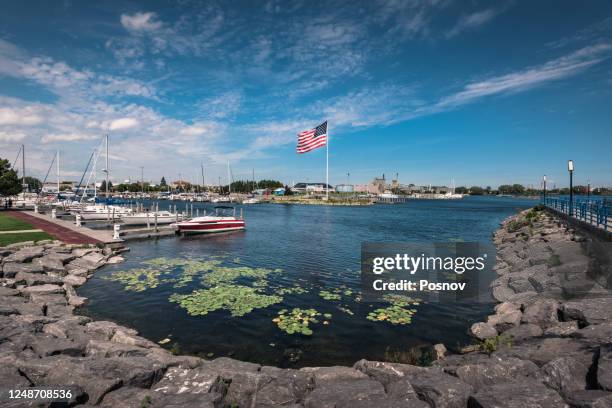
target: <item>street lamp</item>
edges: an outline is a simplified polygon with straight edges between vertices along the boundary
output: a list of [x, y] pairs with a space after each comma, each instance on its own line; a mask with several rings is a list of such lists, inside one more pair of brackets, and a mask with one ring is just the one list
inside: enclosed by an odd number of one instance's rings
[[590, 199], [590, 191], [591, 187], [590, 178], [587, 183], [587, 198]]
[[545, 174], [543, 177], [543, 195], [544, 205], [546, 205], [546, 187], [547, 178]]
[[569, 216], [573, 215], [573, 177], [574, 165], [573, 160], [569, 160], [568, 163], [568, 170], [570, 177], [570, 187], [569, 212]]

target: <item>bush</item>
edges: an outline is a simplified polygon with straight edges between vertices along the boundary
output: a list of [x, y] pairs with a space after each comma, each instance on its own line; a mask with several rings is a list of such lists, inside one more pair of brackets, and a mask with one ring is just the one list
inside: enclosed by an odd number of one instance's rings
[[498, 336], [491, 338], [486, 339], [480, 343], [480, 349], [484, 352], [490, 355], [494, 352], [501, 346], [506, 346], [511, 347], [512, 345], [511, 339], [507, 337], [502, 335], [498, 335]]

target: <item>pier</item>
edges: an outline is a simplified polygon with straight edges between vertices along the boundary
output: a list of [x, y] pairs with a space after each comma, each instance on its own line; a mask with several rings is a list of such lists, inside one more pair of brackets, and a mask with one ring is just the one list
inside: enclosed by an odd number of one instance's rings
[[558, 213], [565, 215], [571, 220], [575, 220], [587, 226], [605, 232], [608, 236], [612, 236], [612, 207], [611, 203], [604, 199], [603, 200], [578, 198], [571, 201], [567, 198], [551, 197], [547, 197], [541, 201], [546, 207]]

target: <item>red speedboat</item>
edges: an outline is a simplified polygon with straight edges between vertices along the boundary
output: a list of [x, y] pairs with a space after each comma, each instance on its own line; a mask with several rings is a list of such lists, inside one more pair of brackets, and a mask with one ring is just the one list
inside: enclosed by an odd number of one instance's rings
[[191, 234], [204, 233], [226, 232], [231, 231], [244, 230], [246, 226], [242, 214], [240, 217], [236, 217], [236, 212], [234, 207], [224, 206], [214, 207], [215, 213], [210, 215], [205, 215], [201, 217], [197, 217], [187, 221], [184, 221], [173, 224], [177, 229], [179, 233]]

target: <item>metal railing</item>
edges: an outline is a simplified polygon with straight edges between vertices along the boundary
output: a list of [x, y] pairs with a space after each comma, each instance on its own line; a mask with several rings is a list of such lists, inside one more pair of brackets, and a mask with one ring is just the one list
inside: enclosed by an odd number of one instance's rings
[[579, 198], [575, 198], [570, 202], [569, 198], [553, 197], [546, 197], [541, 200], [544, 205], [554, 210], [567, 215], [608, 232], [612, 232], [612, 202], [605, 199]]

